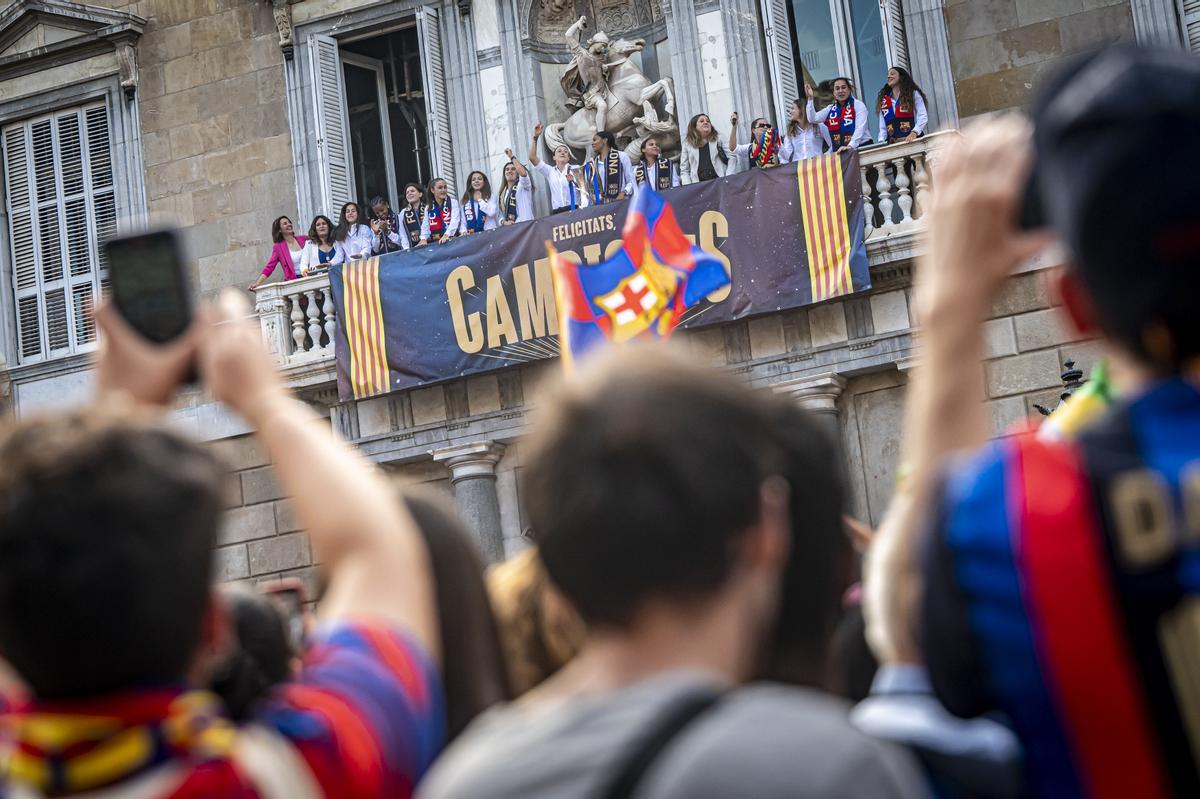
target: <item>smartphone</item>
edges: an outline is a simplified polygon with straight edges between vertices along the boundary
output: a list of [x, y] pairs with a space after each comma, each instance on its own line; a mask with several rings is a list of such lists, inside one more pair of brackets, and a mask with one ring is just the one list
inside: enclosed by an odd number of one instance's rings
[[105, 244], [114, 304], [129, 324], [148, 340], [157, 343], [168, 342], [184, 333], [192, 322], [192, 299], [184, 264], [179, 234], [173, 230], [159, 230], [113, 239]]
[[303, 650], [306, 638], [306, 627], [304, 617], [307, 594], [301, 581], [296, 578], [284, 578], [279, 581], [260, 585], [259, 589], [262, 593], [272, 597], [280, 604], [286, 619], [289, 639], [294, 651], [298, 652]]

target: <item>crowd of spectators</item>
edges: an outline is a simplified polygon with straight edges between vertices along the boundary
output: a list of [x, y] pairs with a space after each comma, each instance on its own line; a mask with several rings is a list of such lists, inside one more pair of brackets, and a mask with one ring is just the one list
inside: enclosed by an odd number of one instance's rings
[[[985, 121], [941, 153], [915, 296], [922, 310], [921, 362], [908, 386], [904, 454], [906, 476], [877, 532], [847, 518], [837, 443], [799, 407], [665, 348], [631, 345], [604, 352], [542, 398], [527, 454], [522, 493], [535, 547], [485, 575], [468, 535], [442, 498], [402, 492], [288, 393], [236, 291], [201, 309], [190, 332], [161, 347], [139, 338], [110, 305], [98, 308], [97, 400], [88, 407], [13, 423], [0, 438], [0, 648], [6, 664], [0, 734], [0, 785], [7, 796], [332, 797], [958, 797], [1194, 796], [1200, 793], [1196, 597], [1200, 584], [1196, 472], [1200, 459], [1200, 394], [1192, 371], [1200, 350], [1200, 325], [1191, 306], [1200, 274], [1200, 209], [1174, 174], [1200, 146], [1200, 65], [1185, 56], [1120, 48], [1074, 62], [1051, 83], [1030, 124], [1019, 117]], [[1070, 258], [1055, 278], [1068, 322], [1099, 341], [1125, 394], [1106, 417], [1070, 441], [1017, 435], [989, 443], [982, 394], [983, 324], [1006, 276], [1057, 238]], [[171, 428], [166, 408], [194, 365], [207, 390], [246, 420], [265, 449], [324, 570], [314, 618], [303, 600], [214, 588], [211, 555], [223, 519], [225, 470], [211, 451]], [[1017, 225], [1028, 191], [1040, 191], [1046, 216], [1035, 230]], [[697, 153], [717, 142], [712, 126], [694, 119]], [[277, 227], [288, 249], [298, 238], [284, 219]], [[353, 229], [358, 219], [344, 208], [337, 229]], [[1125, 191], [1115, 192], [1105, 176], [1126, 175]]]

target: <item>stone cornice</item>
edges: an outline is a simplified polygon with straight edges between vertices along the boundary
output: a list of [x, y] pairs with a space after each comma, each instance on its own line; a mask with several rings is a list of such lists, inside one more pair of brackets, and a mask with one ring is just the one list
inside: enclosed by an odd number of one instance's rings
[[128, 13], [62, 0], [18, 0], [0, 12], [0, 52], [8, 47], [39, 24], [78, 31], [80, 35], [22, 52], [0, 57], [0, 80], [11, 79], [135, 45], [147, 22], [142, 18]]

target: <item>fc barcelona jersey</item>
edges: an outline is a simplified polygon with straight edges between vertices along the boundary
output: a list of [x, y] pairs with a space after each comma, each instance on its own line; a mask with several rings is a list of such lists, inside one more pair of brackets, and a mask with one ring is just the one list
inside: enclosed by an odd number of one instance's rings
[[1008, 714], [1025, 747], [1030, 794], [1039, 797], [1139, 797], [1200, 796], [1200, 405], [1200, 392], [1182, 380], [1174, 379], [1113, 410], [1105, 420], [1072, 442], [1046, 442], [1029, 435], [1001, 439], [947, 478], [942, 489], [935, 526], [926, 551], [923, 646], [936, 692], [950, 711], [967, 716], [998, 710]]

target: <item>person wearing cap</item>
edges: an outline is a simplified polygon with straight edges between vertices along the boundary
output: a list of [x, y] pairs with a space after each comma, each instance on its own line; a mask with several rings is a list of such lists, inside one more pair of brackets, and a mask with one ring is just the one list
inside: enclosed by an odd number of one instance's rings
[[[915, 287], [923, 310], [921, 367], [909, 385], [903, 454], [912, 471], [889, 509], [868, 555], [864, 597], [869, 639], [882, 660], [926, 663], [936, 697], [959, 717], [1003, 712], [1023, 743], [1028, 791], [1032, 797], [1134, 797], [1200, 796], [1200, 660], [1200, 396], [1193, 371], [1200, 354], [1200, 208], [1178, 171], [1193, 166], [1200, 147], [1200, 61], [1184, 54], [1112, 46], [1071, 64], [1048, 81], [1034, 109], [1034, 130], [1015, 118], [995, 120], [951, 146], [939, 163], [939, 185], [928, 222], [928, 249]], [[1066, 266], [1054, 277], [1066, 320], [1083, 337], [1095, 337], [1118, 382], [1119, 399], [1107, 415], [1069, 440], [1017, 435], [986, 443], [982, 325], [1007, 276], [1056, 236], [1065, 248]], [[1046, 215], [1017, 224], [1027, 185], [1035, 187]]]

